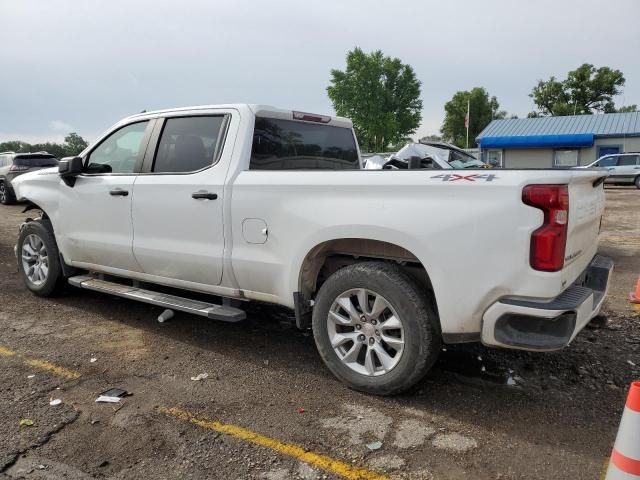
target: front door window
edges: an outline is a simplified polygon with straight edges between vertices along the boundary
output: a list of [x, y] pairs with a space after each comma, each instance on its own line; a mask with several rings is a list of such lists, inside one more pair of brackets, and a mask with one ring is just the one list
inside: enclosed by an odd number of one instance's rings
[[135, 168], [136, 163], [139, 157], [144, 154], [144, 139], [148, 121], [144, 121], [128, 125], [120, 129], [113, 133], [99, 144], [90, 154], [84, 172], [90, 174], [123, 173], [133, 173]]

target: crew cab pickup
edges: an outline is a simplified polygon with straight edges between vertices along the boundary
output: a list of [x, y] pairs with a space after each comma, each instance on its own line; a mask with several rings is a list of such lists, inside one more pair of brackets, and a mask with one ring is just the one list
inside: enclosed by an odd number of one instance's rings
[[612, 261], [597, 254], [597, 242], [604, 205], [604, 173], [592, 170], [363, 170], [356, 139], [349, 119], [244, 104], [175, 109], [138, 114], [122, 120], [79, 156], [62, 160], [57, 168], [25, 174], [14, 181], [16, 196], [43, 215], [22, 225], [16, 247], [20, 275], [34, 295], [49, 296], [65, 283], [221, 320], [234, 321], [244, 319], [243, 301], [271, 302], [294, 309], [298, 328], [312, 328], [318, 351], [328, 368], [350, 387], [375, 394], [392, 394], [408, 389], [429, 371], [444, 343], [480, 341], [488, 346], [543, 351], [564, 348], [601, 309], [612, 269]]

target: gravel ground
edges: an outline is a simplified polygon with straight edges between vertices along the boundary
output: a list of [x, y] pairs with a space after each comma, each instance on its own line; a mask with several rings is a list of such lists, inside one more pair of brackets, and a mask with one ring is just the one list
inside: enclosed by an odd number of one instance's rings
[[[559, 352], [543, 354], [491, 350], [478, 345], [446, 346], [433, 372], [410, 394], [393, 398], [377, 398], [350, 391], [334, 379], [322, 365], [309, 334], [290, 327], [287, 313], [269, 308], [252, 308], [247, 321], [237, 324], [218, 323], [179, 313], [170, 321], [159, 325], [155, 320], [162, 309], [86, 291], [73, 290], [56, 299], [36, 299], [20, 284], [12, 251], [18, 225], [24, 217], [19, 206], [0, 208], [0, 429], [0, 478], [170, 478], [307, 479], [340, 478], [288, 455], [168, 416], [162, 409], [175, 407], [227, 424], [233, 424], [355, 466], [364, 467], [398, 479], [597, 479], [612, 447], [629, 382], [640, 377], [640, 318], [626, 300], [640, 272], [640, 192], [634, 189], [609, 188], [600, 251], [616, 260], [612, 289], [605, 310], [609, 324], [584, 330], [569, 348]], [[121, 387], [133, 393], [118, 405], [95, 404], [96, 395], [111, 387]], [[365, 444], [381, 440], [382, 448], [371, 452]], [[51, 364], [66, 368], [67, 376], [50, 371]], [[202, 381], [190, 380], [201, 372], [209, 375]], [[32, 420], [33, 426], [19, 426], [22, 419]], [[62, 399], [61, 405], [50, 406], [51, 399]]]

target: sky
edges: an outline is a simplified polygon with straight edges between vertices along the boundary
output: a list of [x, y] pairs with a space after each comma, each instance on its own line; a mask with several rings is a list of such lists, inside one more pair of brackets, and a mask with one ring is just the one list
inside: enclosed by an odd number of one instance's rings
[[546, 0], [418, 1], [392, 0], [267, 0], [152, 0], [0, 0], [0, 140], [60, 141], [72, 130], [92, 141], [119, 119], [143, 110], [220, 103], [259, 103], [317, 113], [334, 113], [326, 92], [332, 68], [344, 69], [346, 53], [356, 45], [367, 51], [379, 50], [412, 66], [422, 85], [422, 123], [414, 137], [438, 133], [444, 114], [444, 105], [456, 91], [482, 86], [498, 98], [502, 109], [522, 117], [535, 108], [528, 95], [539, 78], [561, 77], [584, 62], [622, 70], [627, 80], [623, 95], [616, 99], [617, 105], [640, 103], [640, 0]]

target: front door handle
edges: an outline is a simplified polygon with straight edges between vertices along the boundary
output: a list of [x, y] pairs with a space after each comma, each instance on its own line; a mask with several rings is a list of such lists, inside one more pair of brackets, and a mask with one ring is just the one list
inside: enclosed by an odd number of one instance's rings
[[116, 188], [114, 189], [109, 191], [109, 194], [112, 196], [128, 196], [129, 192], [120, 188]]
[[198, 191], [193, 193], [192, 194], [192, 198], [197, 199], [203, 199], [214, 200], [218, 198], [218, 196], [216, 193], [212, 193], [205, 191]]

